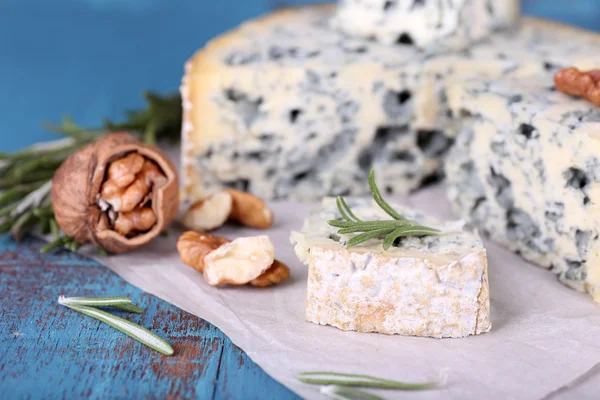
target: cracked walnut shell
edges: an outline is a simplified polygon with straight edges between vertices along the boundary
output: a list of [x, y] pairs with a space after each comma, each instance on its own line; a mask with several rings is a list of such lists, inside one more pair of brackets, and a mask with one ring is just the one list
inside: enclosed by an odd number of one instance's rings
[[122, 253], [148, 243], [159, 235], [177, 215], [179, 206], [178, 197], [178, 179], [175, 166], [165, 153], [159, 148], [141, 143], [127, 133], [114, 133], [103, 137], [72, 155], [59, 167], [53, 179], [52, 202], [57, 223], [66, 234], [81, 243], [89, 243], [112, 253]]

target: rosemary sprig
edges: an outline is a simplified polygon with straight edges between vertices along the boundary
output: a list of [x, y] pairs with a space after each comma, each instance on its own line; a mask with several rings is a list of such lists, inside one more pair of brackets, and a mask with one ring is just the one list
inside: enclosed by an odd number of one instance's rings
[[120, 296], [112, 297], [69, 297], [59, 296], [59, 303], [65, 305], [100, 307], [110, 307], [120, 309], [127, 312], [139, 313], [139, 314], [143, 313], [143, 309], [132, 304], [132, 302], [130, 298]]
[[436, 388], [443, 386], [445, 379], [444, 375], [440, 380], [422, 383], [409, 383], [379, 378], [367, 375], [353, 374], [330, 372], [305, 372], [299, 374], [297, 379], [305, 383], [323, 385], [330, 385], [386, 389], [405, 390], [427, 390]]
[[50, 198], [51, 180], [56, 170], [64, 160], [87, 144], [91, 143], [107, 133], [118, 131], [125, 131], [138, 135], [139, 139], [147, 143], [154, 144], [159, 140], [164, 139], [174, 142], [180, 138], [182, 116], [181, 99], [178, 94], [161, 96], [146, 91], [143, 95], [147, 105], [139, 110], [127, 111], [124, 121], [113, 121], [105, 118], [100, 126], [92, 128], [83, 127], [74, 122], [69, 116], [64, 116], [59, 124], [45, 124], [46, 129], [64, 136], [60, 139], [38, 144], [14, 153], [0, 153], [0, 233], [10, 232], [17, 240], [38, 228], [44, 233], [52, 233], [54, 241], [41, 249], [42, 253], [63, 247], [75, 252], [79, 248], [79, 244], [71, 238], [62, 238], [54, 217]]
[[139, 325], [96, 308], [82, 305], [76, 305], [68, 298], [62, 296], [58, 298], [58, 303], [83, 314], [99, 320], [105, 323], [145, 345], [165, 355], [172, 355], [174, 352], [170, 344], [149, 330]]
[[383, 247], [386, 250], [392, 247], [396, 241], [400, 238], [412, 236], [433, 236], [441, 234], [440, 230], [422, 225], [415, 221], [410, 220], [403, 216], [392, 208], [383, 198], [376, 184], [374, 169], [372, 168], [370, 172], [368, 181], [371, 193], [374, 200], [393, 220], [386, 220], [362, 221], [353, 213], [342, 196], [337, 197], [336, 204], [343, 220], [332, 220], [328, 221], [328, 225], [339, 228], [338, 234], [344, 234], [359, 233], [346, 242], [348, 247], [356, 246], [369, 240], [379, 238], [384, 238]]

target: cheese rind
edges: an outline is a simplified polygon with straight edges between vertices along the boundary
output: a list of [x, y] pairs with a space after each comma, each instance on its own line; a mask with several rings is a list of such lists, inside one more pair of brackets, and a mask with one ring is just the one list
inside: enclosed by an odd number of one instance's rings
[[[346, 248], [345, 243], [352, 235], [337, 235], [337, 229], [327, 225], [327, 220], [339, 218], [334, 199], [325, 198], [321, 209], [311, 213], [300, 232], [293, 232], [291, 240], [300, 259], [308, 265], [309, 271], [306, 305], [306, 320], [317, 324], [334, 326], [343, 330], [434, 337], [461, 337], [487, 332], [491, 327], [486, 252], [478, 236], [464, 230], [456, 223], [442, 224], [419, 213], [394, 206], [405, 216], [439, 228], [448, 233], [441, 236], [403, 238], [398, 246], [384, 252], [381, 240], [372, 240], [356, 247]], [[349, 205], [358, 217], [367, 220], [389, 218], [371, 202], [350, 201]]]
[[585, 101], [572, 98], [557, 92], [554, 88], [551, 74], [536, 79], [462, 82], [449, 85], [449, 101], [454, 114], [462, 116], [462, 131], [447, 163], [450, 199], [457, 214], [468, 219], [484, 233], [508, 248], [519, 253], [525, 259], [552, 270], [568, 286], [592, 294], [596, 301], [600, 301], [600, 138], [600, 110]]
[[525, 18], [518, 30], [495, 35], [462, 53], [428, 56], [412, 47], [394, 48], [367, 40], [350, 38], [330, 28], [329, 23], [334, 7], [314, 6], [277, 12], [245, 24], [236, 30], [212, 41], [188, 62], [182, 86], [184, 121], [182, 132], [182, 198], [184, 204], [190, 204], [225, 186], [246, 190], [268, 199], [314, 200], [329, 195], [366, 193], [365, 183], [371, 165], [378, 168], [383, 190], [390, 192], [409, 192], [442, 175], [442, 160], [455, 140], [448, 128], [445, 81], [456, 76], [482, 75], [491, 77], [538, 74], [567, 62], [582, 67], [600, 65], [599, 40], [596, 35], [547, 22]]
[[368, 38], [373, 37], [385, 44], [412, 45], [432, 53], [453, 50], [461, 50], [485, 38], [497, 30], [517, 25], [520, 12], [520, 0], [350, 0], [339, 0], [336, 14], [332, 21], [332, 26], [348, 34]]

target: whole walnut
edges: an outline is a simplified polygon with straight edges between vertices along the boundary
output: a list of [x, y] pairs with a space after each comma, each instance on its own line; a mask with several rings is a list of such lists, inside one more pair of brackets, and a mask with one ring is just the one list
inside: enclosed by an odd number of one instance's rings
[[52, 195], [52, 203], [57, 223], [66, 234], [83, 244], [88, 243], [102, 248], [111, 253], [121, 253], [135, 248], [147, 243], [158, 236], [176, 217], [179, 209], [178, 196], [178, 178], [176, 168], [173, 163], [163, 151], [156, 147], [141, 143], [127, 133], [114, 133], [103, 137], [70, 156], [59, 168], [53, 178]]

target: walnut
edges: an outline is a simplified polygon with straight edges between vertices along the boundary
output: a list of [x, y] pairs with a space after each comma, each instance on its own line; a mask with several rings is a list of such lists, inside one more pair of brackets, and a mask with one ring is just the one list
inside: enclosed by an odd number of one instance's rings
[[261, 229], [266, 229], [272, 226], [274, 218], [272, 210], [267, 206], [263, 200], [252, 194], [236, 190], [228, 189], [216, 193], [201, 201], [194, 203], [182, 217], [181, 221], [184, 226], [190, 229], [206, 232], [220, 227], [227, 221], [233, 221], [252, 228]]
[[176, 217], [178, 210], [178, 179], [175, 167], [171, 160], [158, 148], [140, 143], [131, 136], [124, 133], [115, 133], [103, 137], [69, 157], [58, 169], [53, 179], [52, 198], [53, 207], [57, 222], [64, 232], [81, 243], [90, 243], [113, 253], [120, 253], [135, 248], [152, 240]]
[[222, 226], [229, 218], [232, 208], [232, 196], [226, 192], [218, 192], [207, 198], [198, 202], [194, 203], [182, 217], [181, 222], [186, 228], [204, 232], [213, 230]]
[[254, 286], [265, 287], [281, 282], [289, 277], [289, 269], [282, 263], [274, 259], [274, 247], [267, 236], [262, 236], [239, 238], [232, 241], [221, 237], [195, 232], [186, 232], [180, 236], [177, 246], [182, 262], [202, 273], [208, 284], [215, 286], [223, 284], [240, 285], [250, 284]]
[[585, 71], [581, 71], [576, 68], [572, 67], [561, 70], [555, 74], [554, 79], [557, 90], [568, 95], [574, 96], [583, 97], [596, 106], [600, 108], [600, 69]]
[[265, 204], [263, 200], [249, 193], [231, 189], [224, 190], [232, 196], [232, 208], [230, 216], [230, 220], [234, 221], [246, 226], [258, 229], [266, 229], [272, 226], [274, 221], [273, 211]]
[[290, 270], [286, 265], [279, 261], [275, 260], [271, 267], [261, 275], [257, 278], [249, 282], [252, 286], [264, 288], [272, 285], [277, 284], [289, 278], [290, 274]]
[[190, 231], [189, 231], [182, 234], [178, 240], [177, 244], [177, 248], [183, 263], [195, 269], [199, 272], [204, 272], [204, 257], [208, 254], [222, 245], [231, 241], [230, 240], [217, 236], [211, 235]]

